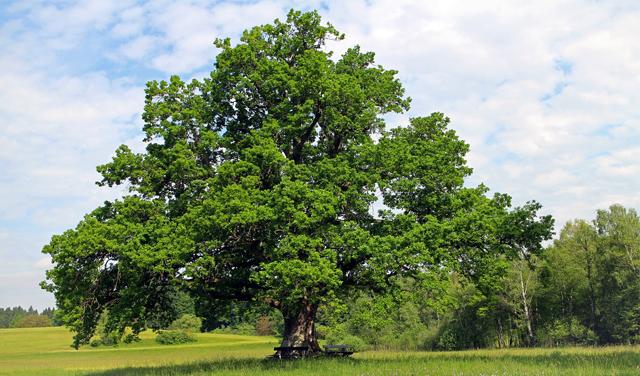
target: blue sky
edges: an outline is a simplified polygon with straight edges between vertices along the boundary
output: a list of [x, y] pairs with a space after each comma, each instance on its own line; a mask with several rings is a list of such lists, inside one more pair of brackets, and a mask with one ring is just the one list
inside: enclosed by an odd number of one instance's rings
[[178, 74], [184, 78], [201, 77], [211, 69], [216, 52], [212, 40], [228, 36], [235, 40], [244, 28], [282, 18], [290, 8], [316, 9], [348, 37], [344, 43], [331, 45], [338, 53], [354, 43], [376, 52], [379, 64], [398, 70], [413, 103], [409, 114], [389, 118], [391, 125], [404, 125], [409, 117], [442, 111], [452, 118], [452, 125], [471, 146], [469, 163], [475, 169], [470, 184], [483, 182], [495, 191], [510, 193], [517, 204], [536, 198], [561, 226], [568, 219], [593, 217], [595, 210], [615, 203], [640, 208], [640, 37], [640, 4], [635, 1], [362, 1], [115, 1], [4, 1], [0, 7], [0, 252], [0, 306], [33, 305], [40, 308], [53, 304], [53, 298], [37, 287], [50, 261], [39, 252], [52, 236], [74, 226], [86, 212], [121, 192], [97, 187], [95, 166], [108, 161], [119, 143], [141, 147], [140, 120], [145, 82]]

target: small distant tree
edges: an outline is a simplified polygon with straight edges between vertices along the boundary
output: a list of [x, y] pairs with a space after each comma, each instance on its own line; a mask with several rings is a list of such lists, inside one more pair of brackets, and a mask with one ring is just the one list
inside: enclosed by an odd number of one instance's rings
[[202, 319], [194, 315], [190, 314], [184, 314], [179, 318], [172, 322], [168, 329], [175, 330], [180, 330], [188, 332], [200, 332], [202, 325]]
[[46, 316], [37, 314], [29, 314], [22, 317], [15, 323], [15, 327], [20, 328], [46, 327], [52, 326], [52, 322], [50, 318]]

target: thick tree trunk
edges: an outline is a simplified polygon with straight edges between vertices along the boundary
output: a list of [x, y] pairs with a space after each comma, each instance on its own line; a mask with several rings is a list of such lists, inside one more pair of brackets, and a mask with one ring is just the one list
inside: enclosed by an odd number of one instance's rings
[[316, 337], [315, 328], [315, 317], [317, 310], [317, 306], [307, 302], [303, 302], [299, 309], [288, 312], [283, 312], [284, 320], [284, 332], [281, 347], [294, 347], [309, 346], [309, 353], [319, 353], [321, 350]]

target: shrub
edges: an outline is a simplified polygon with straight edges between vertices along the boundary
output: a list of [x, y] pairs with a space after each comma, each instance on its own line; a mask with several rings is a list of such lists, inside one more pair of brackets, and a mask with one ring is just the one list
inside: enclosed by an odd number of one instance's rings
[[179, 330], [171, 330], [169, 331], [160, 331], [157, 335], [155, 339], [158, 343], [166, 345], [177, 344], [181, 344], [193, 342], [196, 342], [197, 340], [196, 336], [191, 333], [185, 331]]
[[559, 320], [554, 321], [541, 330], [539, 334], [540, 343], [546, 346], [586, 345], [594, 345], [597, 341], [597, 336], [593, 331], [582, 324], [577, 319], [573, 318], [569, 321]]
[[[117, 346], [122, 339], [121, 335], [115, 332], [105, 332], [103, 331], [100, 336], [100, 337], [92, 339], [89, 343], [91, 347], [108, 346]], [[136, 335], [129, 333], [124, 338], [123, 342], [126, 343], [138, 342], [142, 340]]]
[[356, 336], [350, 334], [346, 334], [340, 333], [340, 335], [335, 335], [338, 333], [331, 333], [326, 336], [327, 345], [333, 345], [344, 344], [349, 345], [353, 347], [355, 351], [361, 351], [367, 349], [368, 347], [367, 343], [362, 339]]
[[94, 347], [103, 346], [116, 346], [119, 344], [120, 340], [120, 336], [114, 333], [109, 333], [111, 334], [104, 335], [98, 338], [92, 339], [90, 342], [90, 346]]
[[324, 339], [328, 341], [336, 340], [350, 334], [347, 328], [345, 323], [340, 323], [330, 326], [319, 324], [316, 325], [316, 332], [319, 339]]
[[128, 333], [124, 338], [123, 342], [128, 344], [141, 341], [141, 339], [138, 335], [133, 333]]
[[112, 332], [110, 332], [102, 335], [100, 339], [103, 345], [108, 346], [114, 346], [118, 344], [120, 342], [121, 336], [120, 334]]
[[116, 346], [120, 341], [122, 337], [122, 333], [115, 331], [109, 330], [107, 325], [109, 316], [108, 311], [104, 311], [99, 318], [95, 333], [97, 338], [92, 339], [90, 342], [90, 346], [94, 347], [103, 346]]
[[460, 335], [464, 333], [455, 322], [447, 320], [437, 327], [431, 329], [428, 335], [425, 339], [424, 345], [425, 349], [432, 350], [442, 350], [446, 351], [462, 349], [469, 345], [465, 341], [467, 338]]
[[378, 347], [383, 349], [404, 350], [417, 350], [424, 349], [430, 338], [431, 332], [425, 328], [415, 327], [417, 328], [408, 328], [403, 331], [388, 333], [384, 335], [380, 338]]
[[53, 326], [50, 318], [46, 316], [42, 315], [27, 315], [21, 318], [16, 322], [15, 327], [20, 328], [45, 327]]
[[189, 332], [200, 332], [202, 325], [202, 319], [192, 314], [184, 314], [179, 318], [173, 321], [169, 328], [169, 329], [174, 330], [179, 330]]
[[99, 337], [95, 338], [90, 341], [90, 346], [94, 347], [103, 346], [116, 346], [119, 344], [121, 337], [119, 334], [112, 332], [104, 332], [100, 333]]

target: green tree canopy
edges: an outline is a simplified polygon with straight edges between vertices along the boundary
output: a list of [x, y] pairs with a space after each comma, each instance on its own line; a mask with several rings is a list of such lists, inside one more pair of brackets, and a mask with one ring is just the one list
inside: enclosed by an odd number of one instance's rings
[[625, 343], [640, 343], [640, 280], [638, 272], [640, 263], [640, 217], [635, 209], [624, 207], [615, 203], [608, 208], [598, 210], [594, 221], [577, 220], [567, 223], [546, 255], [547, 263], [543, 277], [543, 281], [547, 288], [545, 296], [546, 315], [569, 323], [573, 320], [581, 323], [595, 333], [600, 344]]
[[[151, 324], [169, 320], [167, 307], [177, 291], [188, 291], [201, 305], [226, 300], [264, 302], [281, 311], [285, 321], [283, 345], [307, 345], [318, 351], [313, 322], [319, 306], [341, 298], [355, 290], [385, 291], [401, 277], [439, 273], [456, 267], [471, 277], [482, 275], [496, 257], [513, 248], [506, 224], [510, 198], [503, 194], [488, 199], [486, 187], [464, 188], [464, 180], [471, 172], [464, 157], [470, 147], [448, 128], [449, 119], [439, 113], [412, 119], [407, 126], [386, 130], [383, 115], [407, 111], [410, 102], [395, 72], [376, 64], [373, 53], [352, 46], [339, 58], [327, 50], [326, 41], [344, 38], [331, 24], [323, 25], [317, 12], [290, 12], [286, 20], [246, 30], [236, 46], [227, 39], [214, 42], [220, 50], [212, 73], [205, 79], [186, 82], [175, 76], [166, 81], [148, 83], [143, 117], [146, 151], [137, 154], [124, 144], [118, 148], [112, 161], [98, 167], [102, 186], [126, 185], [131, 193], [92, 211], [75, 228], [53, 238], [43, 251], [52, 256], [55, 267], [48, 272], [44, 287], [54, 293], [65, 323], [76, 331], [75, 346], [88, 342], [102, 311], [109, 309], [109, 328], [122, 331], [128, 326], [136, 333]], [[380, 199], [386, 207], [378, 216], [370, 209]], [[528, 239], [535, 243], [548, 236], [550, 228]]]
[[20, 328], [47, 327], [52, 326], [52, 322], [50, 318], [44, 315], [30, 314], [23, 317], [16, 322], [15, 327]]

